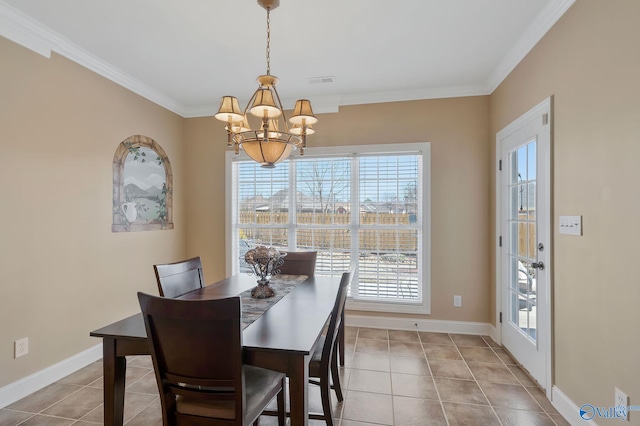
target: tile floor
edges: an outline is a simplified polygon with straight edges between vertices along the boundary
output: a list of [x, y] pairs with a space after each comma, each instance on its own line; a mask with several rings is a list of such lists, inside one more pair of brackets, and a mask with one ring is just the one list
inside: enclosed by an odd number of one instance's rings
[[[345, 400], [342, 404], [334, 400], [334, 414], [336, 425], [347, 426], [508, 425], [569, 425], [552, 406], [543, 393], [499, 346], [488, 337], [451, 334], [347, 327], [347, 360], [342, 372]], [[102, 424], [102, 364], [97, 362], [37, 392], [0, 410], [0, 426], [65, 425], [89, 425]], [[125, 425], [161, 425], [160, 405], [150, 357], [128, 357], [126, 382]], [[318, 387], [310, 386], [310, 411], [321, 412]], [[277, 425], [276, 418], [263, 416], [261, 426]], [[310, 421], [311, 426], [325, 425], [324, 421]]]

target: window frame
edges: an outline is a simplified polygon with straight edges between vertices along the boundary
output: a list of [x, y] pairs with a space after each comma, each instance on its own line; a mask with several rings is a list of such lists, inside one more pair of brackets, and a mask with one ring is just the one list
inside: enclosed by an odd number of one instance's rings
[[[321, 158], [336, 156], [346, 157], [361, 155], [389, 155], [409, 153], [416, 153], [421, 154], [421, 170], [422, 174], [420, 184], [421, 194], [421, 226], [418, 234], [421, 251], [421, 274], [418, 278], [422, 280], [421, 291], [422, 299], [419, 303], [386, 301], [372, 302], [348, 298], [346, 308], [352, 310], [377, 312], [431, 314], [431, 213], [430, 209], [431, 201], [431, 144], [427, 142], [412, 143], [381, 144], [327, 147], [312, 147], [305, 149], [304, 158], [314, 157]], [[233, 183], [233, 162], [251, 159], [241, 151], [237, 156], [233, 151], [227, 151], [225, 161], [225, 246], [230, 248], [234, 254], [238, 249], [234, 231], [233, 219], [237, 214], [233, 201], [237, 196], [237, 189]], [[227, 277], [231, 275], [237, 260], [232, 256], [226, 256], [226, 271]], [[294, 213], [294, 219], [288, 221], [287, 225], [274, 225], [274, 227], [288, 228], [289, 232], [294, 231], [296, 226]], [[359, 193], [351, 200], [359, 210]], [[290, 173], [290, 189], [294, 173]], [[290, 158], [299, 158], [295, 151]], [[289, 170], [295, 170], [295, 166]]]

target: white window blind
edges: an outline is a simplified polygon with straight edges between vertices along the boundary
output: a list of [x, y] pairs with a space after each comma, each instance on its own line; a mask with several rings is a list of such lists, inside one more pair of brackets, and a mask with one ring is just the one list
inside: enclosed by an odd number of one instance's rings
[[428, 312], [429, 267], [428, 184], [429, 144], [422, 143], [378, 146], [307, 150], [304, 157], [293, 157], [271, 169], [263, 169], [255, 162], [238, 157], [230, 157], [231, 204], [229, 234], [232, 256], [231, 273], [245, 272], [242, 259], [247, 249], [259, 245], [269, 245], [285, 250], [314, 250], [318, 252], [316, 274], [337, 276], [354, 267], [356, 273], [349, 294], [349, 308], [407, 312]]

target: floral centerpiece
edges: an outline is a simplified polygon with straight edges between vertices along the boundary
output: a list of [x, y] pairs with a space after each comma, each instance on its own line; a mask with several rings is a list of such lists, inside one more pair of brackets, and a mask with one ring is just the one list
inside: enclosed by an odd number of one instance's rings
[[273, 247], [258, 246], [247, 251], [244, 259], [251, 269], [250, 274], [255, 274], [258, 278], [258, 285], [252, 289], [251, 296], [258, 299], [267, 298], [275, 296], [275, 292], [269, 284], [271, 278], [279, 272], [277, 268], [284, 263], [283, 259], [286, 253], [280, 253], [277, 249]]

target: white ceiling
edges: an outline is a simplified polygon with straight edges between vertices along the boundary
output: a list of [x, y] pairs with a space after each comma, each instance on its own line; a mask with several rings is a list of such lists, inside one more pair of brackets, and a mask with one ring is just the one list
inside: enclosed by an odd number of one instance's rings
[[[278, 90], [286, 108], [292, 107], [295, 98], [310, 98], [317, 113], [335, 111], [342, 105], [459, 96], [490, 94], [575, 0], [281, 0], [281, 5], [271, 13], [271, 73], [280, 79]], [[0, 0], [0, 34], [47, 56], [53, 51], [69, 58], [185, 117], [215, 114], [221, 95], [235, 95], [244, 104], [257, 86], [255, 78], [266, 71], [266, 11], [252, 0]], [[309, 78], [335, 76], [335, 83], [309, 84]]]

